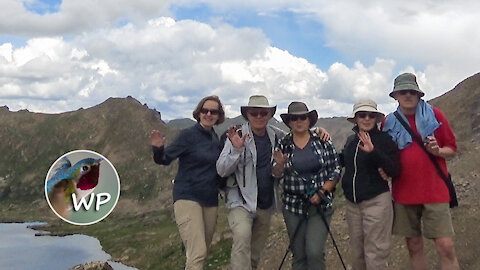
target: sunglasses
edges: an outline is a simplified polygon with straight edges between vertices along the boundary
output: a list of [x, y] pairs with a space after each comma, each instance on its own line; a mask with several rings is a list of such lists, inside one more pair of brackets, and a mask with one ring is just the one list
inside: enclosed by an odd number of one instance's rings
[[303, 115], [294, 115], [290, 116], [290, 121], [293, 121], [294, 122], [300, 119], [301, 120], [303, 121], [307, 119], [307, 115], [305, 114]]
[[200, 108], [200, 113], [204, 114], [208, 114], [210, 112], [211, 115], [217, 115], [221, 112], [219, 110], [215, 109], [210, 109], [202, 108], [201, 110]]
[[411, 95], [416, 95], [419, 93], [415, 90], [401, 90], [397, 92], [401, 95], [406, 95], [407, 93]]
[[356, 117], [361, 118], [362, 118], [362, 119], [367, 117], [367, 116], [371, 119], [375, 119], [377, 117], [376, 113], [370, 112], [358, 112], [357, 114], [356, 112]]
[[267, 111], [251, 111], [247, 113], [253, 117], [257, 117], [259, 114], [262, 118], [263, 117], [267, 116], [269, 112]]

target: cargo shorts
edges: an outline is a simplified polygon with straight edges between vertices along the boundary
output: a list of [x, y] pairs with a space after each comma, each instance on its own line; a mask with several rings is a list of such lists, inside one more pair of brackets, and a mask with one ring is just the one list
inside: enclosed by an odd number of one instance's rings
[[433, 239], [441, 237], [452, 237], [454, 233], [450, 211], [449, 203], [434, 203], [415, 205], [408, 205], [397, 203], [394, 204], [394, 216], [393, 234], [408, 237], [420, 236], [422, 235], [428, 239]]

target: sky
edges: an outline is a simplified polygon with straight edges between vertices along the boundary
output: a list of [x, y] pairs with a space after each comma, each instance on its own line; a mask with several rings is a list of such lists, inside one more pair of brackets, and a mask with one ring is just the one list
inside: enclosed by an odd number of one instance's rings
[[262, 94], [278, 107], [276, 117], [285, 112], [290, 101], [304, 101], [310, 109], [316, 109], [320, 117], [345, 116], [351, 113], [353, 104], [360, 99], [371, 98], [377, 102], [381, 111], [388, 113], [396, 109], [397, 103], [387, 95], [392, 91], [394, 77], [404, 72], [416, 73], [419, 86], [426, 94], [424, 99], [429, 100], [451, 90], [456, 84], [480, 71], [480, 35], [477, 30], [480, 23], [480, 2], [475, 0], [426, 1], [322, 0], [301, 1], [281, 0], [174, 0], [63, 0], [0, 0], [0, 106], [7, 105], [11, 111], [26, 109], [32, 112], [57, 113], [92, 107], [111, 97], [133, 97], [150, 108], [160, 111], [164, 120], [192, 117], [192, 112], [199, 100], [206, 95], [218, 95], [224, 105], [227, 117], [234, 117], [240, 114], [240, 106], [247, 104], [249, 95]]

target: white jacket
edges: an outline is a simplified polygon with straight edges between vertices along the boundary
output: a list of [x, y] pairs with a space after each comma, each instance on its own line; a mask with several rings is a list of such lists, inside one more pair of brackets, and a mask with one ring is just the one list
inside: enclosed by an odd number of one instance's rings
[[[258, 192], [256, 172], [257, 156], [255, 143], [252, 131], [249, 124], [246, 123], [241, 126], [242, 134], [248, 134], [245, 142], [245, 146], [238, 149], [234, 148], [229, 139], [226, 140], [224, 147], [217, 161], [216, 166], [219, 176], [226, 177], [235, 172], [236, 183], [231, 183], [235, 181], [227, 181], [227, 185], [225, 189], [226, 199], [226, 204], [228, 208], [241, 207], [252, 213], [256, 213], [257, 203], [257, 196]], [[276, 143], [276, 139], [281, 139], [285, 134], [283, 131], [268, 124], [266, 130], [270, 141], [272, 145], [271, 149], [272, 153], [270, 162], [273, 162], [274, 152]], [[278, 180], [274, 182], [274, 206], [277, 210], [281, 209], [281, 205]], [[241, 194], [238, 193], [240, 189]]]

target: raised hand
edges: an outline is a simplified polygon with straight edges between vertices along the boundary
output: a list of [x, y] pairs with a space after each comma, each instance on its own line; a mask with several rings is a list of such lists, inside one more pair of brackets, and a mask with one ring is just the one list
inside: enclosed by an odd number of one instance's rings
[[374, 147], [374, 146], [368, 133], [368, 132], [363, 131], [359, 131], [358, 136], [359, 140], [363, 143], [359, 144], [359, 146], [360, 149], [368, 153], [373, 151]]
[[427, 151], [436, 156], [438, 156], [440, 151], [440, 148], [437, 141], [435, 137], [431, 136], [429, 136], [427, 137], [428, 141], [426, 143], [425, 141], [425, 146], [427, 150]]
[[332, 139], [330, 135], [327, 131], [327, 130], [321, 127], [317, 127], [315, 130], [315, 131], [322, 141], [327, 142], [325, 141], [330, 141]]
[[246, 137], [247, 136], [246, 134], [242, 134], [242, 136], [240, 137], [238, 132], [239, 128], [235, 126], [231, 126], [233, 127], [229, 127], [226, 134], [232, 144], [234, 148], [240, 148], [244, 146]]
[[166, 139], [159, 130], [152, 130], [151, 134], [150, 135], [151, 145], [157, 147], [161, 147], [165, 144], [166, 140]]
[[279, 164], [283, 167], [284, 163], [285, 165], [287, 155], [282, 153], [279, 149], [275, 150], [274, 155], [274, 160], [275, 160], [277, 164]]
[[282, 153], [281, 151], [277, 149], [274, 153], [274, 159], [276, 164], [275, 165], [272, 170], [273, 175], [278, 178], [282, 176], [283, 174], [284, 165], [286, 161], [287, 157], [287, 155]]

